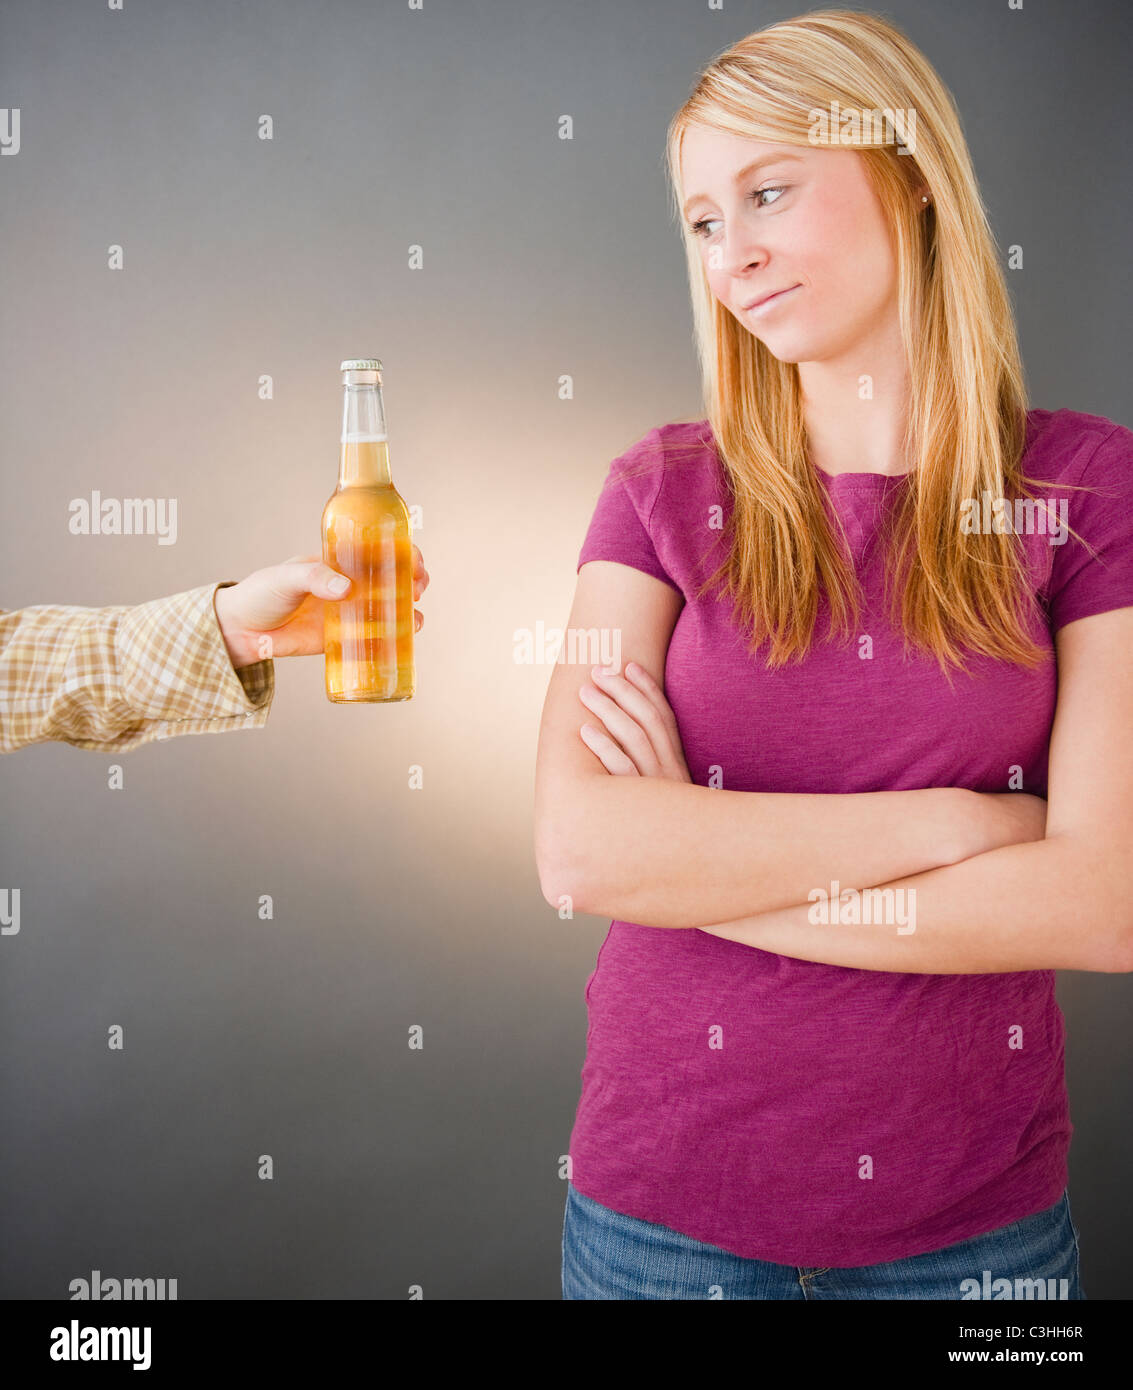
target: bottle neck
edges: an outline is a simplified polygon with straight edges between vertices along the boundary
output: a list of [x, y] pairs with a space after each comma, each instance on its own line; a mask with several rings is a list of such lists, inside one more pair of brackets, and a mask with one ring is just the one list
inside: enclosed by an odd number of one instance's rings
[[339, 486], [392, 486], [384, 408], [380, 384], [363, 383], [359, 384], [347, 383], [344, 387], [344, 401], [339, 480]]

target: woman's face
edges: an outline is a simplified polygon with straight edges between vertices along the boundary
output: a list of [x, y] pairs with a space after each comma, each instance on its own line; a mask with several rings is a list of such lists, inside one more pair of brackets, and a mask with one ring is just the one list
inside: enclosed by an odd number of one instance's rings
[[[687, 131], [682, 145], [681, 171], [688, 198], [685, 222], [696, 225], [708, 282], [715, 297], [782, 362], [832, 361], [849, 356], [854, 367], [872, 341], [888, 340], [896, 325], [896, 261], [881, 206], [869, 182], [863, 159], [853, 150], [767, 144], [696, 125]], [[774, 292], [778, 296], [761, 308], [745, 307]]]

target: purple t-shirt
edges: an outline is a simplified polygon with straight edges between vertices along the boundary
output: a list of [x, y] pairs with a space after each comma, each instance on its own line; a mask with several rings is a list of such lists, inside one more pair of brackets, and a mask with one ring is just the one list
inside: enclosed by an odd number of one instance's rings
[[[798, 1266], [851, 1267], [909, 1257], [993, 1230], [1053, 1205], [1065, 1187], [1071, 1126], [1064, 1080], [1064, 1026], [1052, 971], [947, 975], [873, 971], [800, 961], [689, 929], [657, 928], [614, 920], [585, 989], [589, 1024], [580, 1100], [570, 1144], [573, 1183], [581, 1193], [620, 1213], [662, 1225], [749, 1258]], [[693, 782], [705, 786], [714, 767], [730, 790], [838, 794], [945, 786], [1007, 792], [1013, 769], [1022, 768], [1022, 790], [1045, 796], [1049, 739], [1057, 689], [1052, 633], [1073, 620], [1133, 604], [1133, 432], [1106, 419], [1064, 409], [1029, 411], [1024, 471], [1029, 477], [1090, 487], [1045, 494], [1067, 500], [1067, 520], [1098, 554], [1095, 560], [1076, 540], [1029, 533], [1023, 541], [1042, 612], [1031, 629], [1052, 658], [1033, 670], [976, 656], [950, 689], [934, 659], [913, 649], [907, 662], [885, 611], [879, 520], [908, 479], [877, 474], [820, 475], [825, 497], [844, 522], [865, 596], [861, 632], [872, 636], [872, 659], [860, 659], [858, 641], [824, 643], [827, 608], [821, 604], [815, 642], [805, 662], [771, 671], [748, 654], [728, 603], [694, 595], [725, 554], [720, 524], [732, 505], [707, 421], [668, 424], [653, 430], [612, 463], [578, 559], [618, 561], [668, 582], [685, 597], [667, 652], [665, 684]]]

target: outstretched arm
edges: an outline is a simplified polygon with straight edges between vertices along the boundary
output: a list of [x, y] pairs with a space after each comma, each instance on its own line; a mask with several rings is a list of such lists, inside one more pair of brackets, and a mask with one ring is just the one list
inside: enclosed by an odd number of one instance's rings
[[0, 752], [7, 753], [39, 742], [58, 741], [87, 750], [120, 753], [154, 740], [180, 735], [264, 727], [275, 689], [271, 661], [234, 668], [224, 644], [214, 608], [214, 597], [226, 587], [212, 583], [142, 604], [96, 607], [44, 604], [0, 612]]

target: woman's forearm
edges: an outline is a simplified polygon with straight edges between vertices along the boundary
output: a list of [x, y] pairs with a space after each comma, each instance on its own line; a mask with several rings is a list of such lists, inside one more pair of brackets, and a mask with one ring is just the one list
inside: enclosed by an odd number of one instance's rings
[[1032, 843], [1015, 844], [881, 887], [899, 911], [887, 922], [884, 912], [864, 911], [864, 897], [857, 902], [849, 895], [834, 910], [820, 901], [704, 928], [709, 934], [797, 959], [869, 970], [934, 974], [988, 973], [1048, 969], [1075, 969], [1111, 973], [1133, 971], [1133, 881], [1125, 843], [1106, 844], [1065, 836]]
[[551, 903], [569, 895], [574, 910], [657, 927], [686, 928], [727, 921], [805, 901], [811, 890], [837, 880], [847, 887], [863, 888], [955, 862], [993, 847], [1000, 829], [981, 807], [988, 798], [957, 787], [838, 795], [740, 792], [657, 778], [609, 777], [596, 775], [557, 820], [558, 866], [543, 887]]

